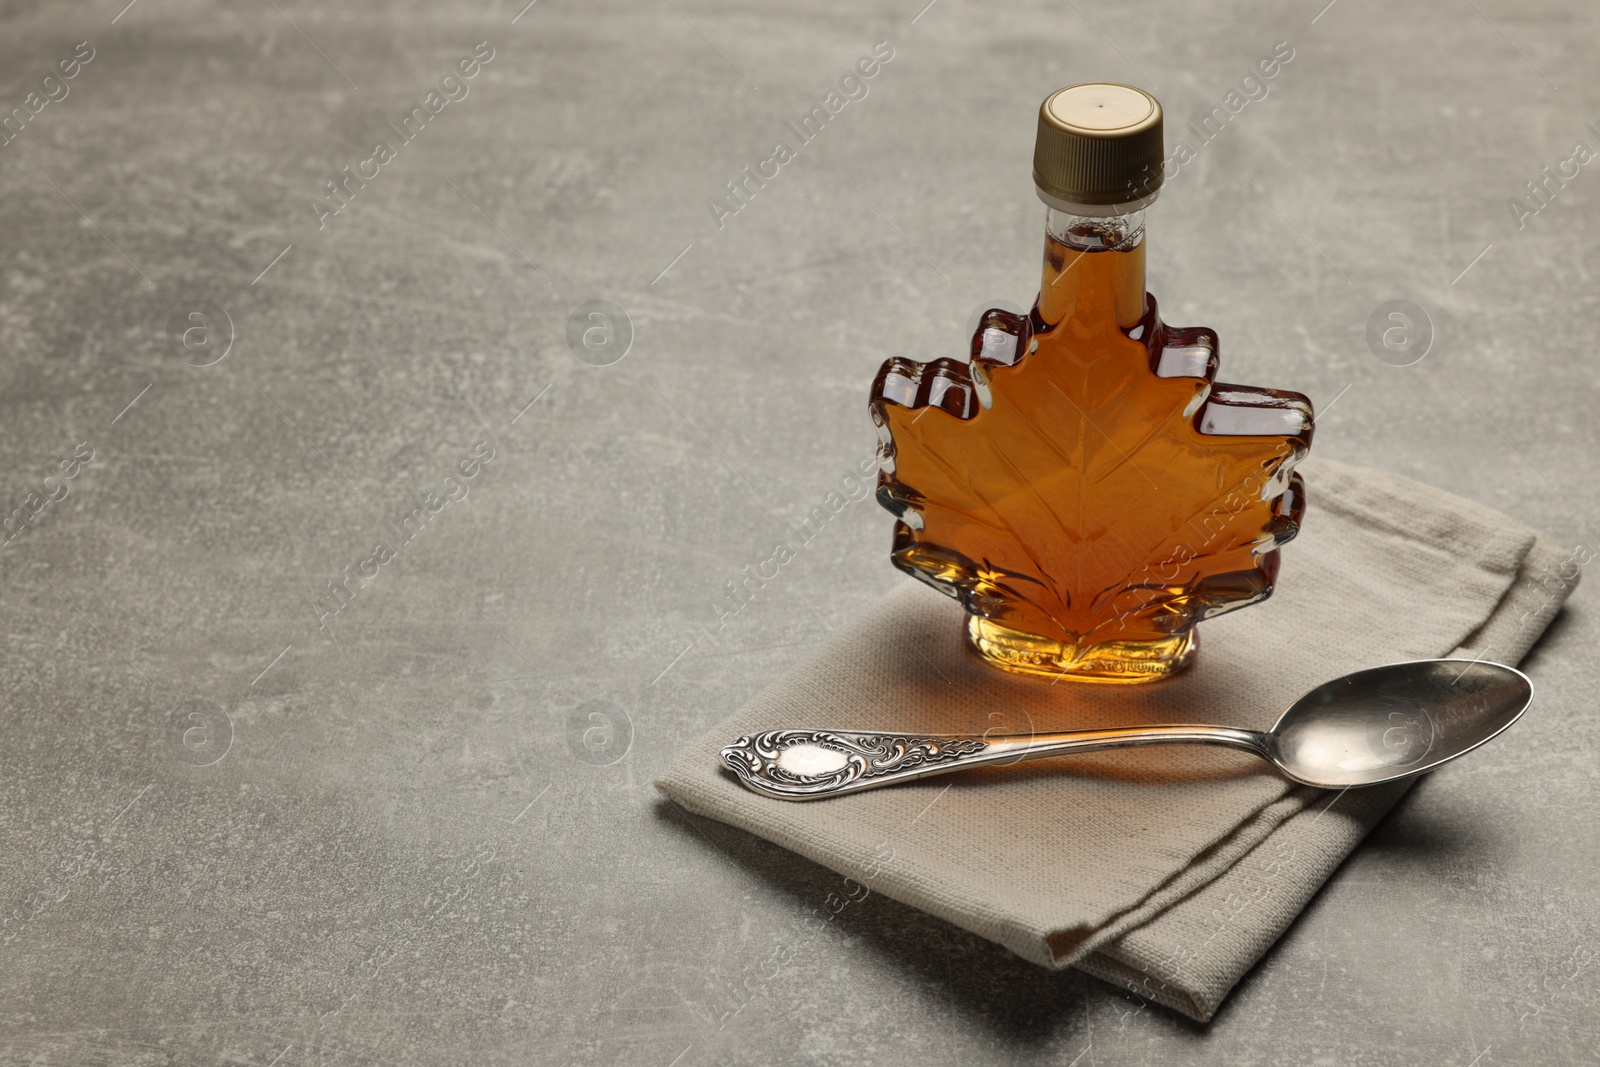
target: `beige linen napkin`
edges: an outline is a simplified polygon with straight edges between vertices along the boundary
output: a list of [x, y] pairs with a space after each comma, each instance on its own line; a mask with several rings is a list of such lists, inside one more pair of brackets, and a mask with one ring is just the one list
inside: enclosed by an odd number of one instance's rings
[[684, 752], [656, 785], [686, 809], [744, 828], [1052, 969], [1073, 965], [1203, 1022], [1404, 789], [1404, 783], [1336, 794], [1293, 785], [1249, 754], [1203, 746], [1131, 749], [983, 769], [827, 800], [799, 803], [764, 798], [741, 787], [721, 766], [718, 749], [742, 734], [787, 726], [948, 733], [1016, 733], [1172, 722], [1218, 723], [1264, 729], [1305, 690], [1342, 673], [1389, 662], [1454, 655], [1516, 663], [1549, 623], [1575, 582], [1577, 561], [1531, 530], [1490, 509], [1393, 475], [1321, 461], [1307, 461], [1308, 510], [1300, 537], [1285, 549], [1277, 591], [1271, 600], [1202, 624], [1196, 663], [1176, 678], [1140, 687], [1058, 683], [1007, 674], [983, 664], [964, 645], [961, 607], [912, 580]]

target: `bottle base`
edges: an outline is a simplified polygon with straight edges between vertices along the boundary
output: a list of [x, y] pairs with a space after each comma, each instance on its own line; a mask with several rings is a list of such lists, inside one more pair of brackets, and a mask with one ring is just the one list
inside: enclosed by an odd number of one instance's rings
[[1011, 629], [987, 619], [969, 615], [966, 632], [973, 649], [990, 664], [1012, 672], [1077, 681], [1122, 684], [1135, 684], [1160, 680], [1181, 671], [1192, 659], [1198, 642], [1193, 631], [1156, 641], [1115, 641], [1085, 646], [1076, 646]]

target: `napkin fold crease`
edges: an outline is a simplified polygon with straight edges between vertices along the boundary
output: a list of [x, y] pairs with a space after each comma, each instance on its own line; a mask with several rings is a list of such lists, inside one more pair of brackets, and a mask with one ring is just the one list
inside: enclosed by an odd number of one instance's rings
[[1302, 693], [1340, 674], [1389, 662], [1450, 656], [1516, 663], [1544, 630], [1576, 583], [1575, 558], [1524, 526], [1488, 508], [1397, 476], [1318, 459], [1305, 462], [1308, 508], [1300, 538], [1286, 547], [1276, 593], [1266, 602], [1204, 623], [1195, 665], [1174, 679], [1142, 686], [1094, 686], [1013, 676], [983, 664], [964, 645], [960, 607], [912, 580], [682, 753], [656, 785], [689, 811], [744, 828], [1050, 968], [1073, 966], [1203, 1022], [1411, 783], [1333, 793], [1291, 784], [1254, 756], [1208, 746], [1132, 749], [1032, 761], [807, 803], [772, 800], [743, 789], [720, 765], [718, 750], [741, 734], [786, 727], [1006, 734], [1173, 722], [1217, 723], [1265, 729]]

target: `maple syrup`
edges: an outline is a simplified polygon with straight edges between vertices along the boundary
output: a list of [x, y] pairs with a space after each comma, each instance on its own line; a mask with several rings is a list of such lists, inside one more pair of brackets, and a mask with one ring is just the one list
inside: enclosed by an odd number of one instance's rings
[[1092, 147], [1095, 121], [1143, 123], [1143, 145], [1121, 144], [1086, 177], [1067, 168], [1065, 185], [1036, 154], [1035, 177], [1048, 208], [1043, 273], [1038, 301], [1027, 317], [989, 309], [972, 337], [970, 361], [889, 359], [875, 379], [870, 409], [881, 433], [879, 501], [898, 517], [891, 557], [894, 564], [962, 602], [971, 646], [987, 661], [1009, 670], [1091, 681], [1140, 682], [1168, 676], [1190, 661], [1198, 621], [1266, 599], [1277, 576], [1278, 547], [1295, 535], [1304, 510], [1304, 489], [1292, 467], [1309, 449], [1313, 417], [1309, 400], [1297, 393], [1217, 383], [1217, 337], [1206, 327], [1166, 327], [1145, 287], [1144, 208], [1160, 183], [1133, 167], [1152, 153], [1160, 160], [1160, 110], [1153, 98], [1131, 87], [1090, 84], [1053, 93], [1041, 110], [1041, 143], [1048, 125], [1087, 128]]

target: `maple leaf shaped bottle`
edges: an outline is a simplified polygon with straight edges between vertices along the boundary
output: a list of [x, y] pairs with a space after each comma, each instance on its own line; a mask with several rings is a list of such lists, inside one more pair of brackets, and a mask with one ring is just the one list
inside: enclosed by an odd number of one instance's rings
[[1191, 660], [1198, 621], [1268, 598], [1278, 571], [1278, 547], [1295, 535], [1304, 510], [1304, 486], [1293, 468], [1309, 449], [1313, 422], [1311, 403], [1298, 393], [1219, 383], [1215, 331], [1165, 326], [1145, 285], [1144, 210], [1162, 184], [1162, 112], [1156, 99], [1133, 87], [1094, 82], [1058, 90], [1041, 105], [1034, 164], [1034, 181], [1047, 210], [1042, 291], [1026, 318], [993, 308], [984, 313], [971, 343], [970, 361], [888, 359], [876, 375], [870, 407], [880, 434], [878, 501], [897, 516], [891, 561], [963, 603], [971, 646], [990, 663], [1010, 670], [1090, 681], [1141, 682], [1167, 677]]

